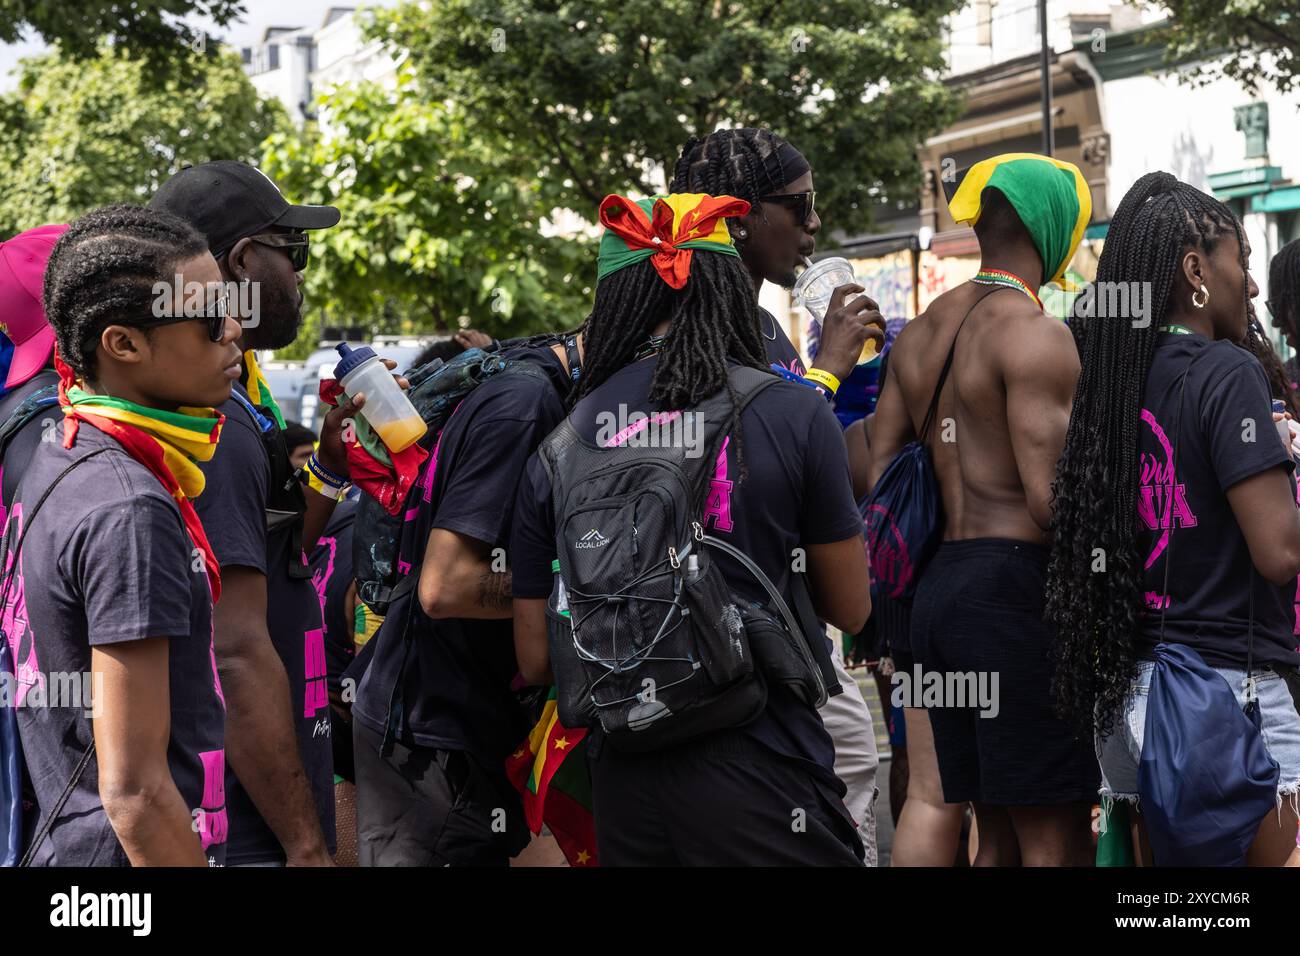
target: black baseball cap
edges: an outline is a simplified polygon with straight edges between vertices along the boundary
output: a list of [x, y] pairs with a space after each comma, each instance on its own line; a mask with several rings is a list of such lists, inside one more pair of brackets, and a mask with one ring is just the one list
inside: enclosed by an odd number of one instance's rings
[[221, 257], [243, 238], [255, 235], [274, 225], [299, 230], [330, 228], [340, 221], [340, 212], [335, 206], [295, 205], [288, 202], [274, 183], [256, 167], [237, 161], [219, 160], [194, 166], [186, 166], [161, 185], [148, 204], [149, 208], [166, 211], [190, 223], [204, 235], [214, 257]]

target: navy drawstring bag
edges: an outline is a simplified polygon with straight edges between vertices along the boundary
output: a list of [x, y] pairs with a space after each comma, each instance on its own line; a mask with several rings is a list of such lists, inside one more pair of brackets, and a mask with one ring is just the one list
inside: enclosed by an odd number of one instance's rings
[[[1264, 817], [1276, 807], [1279, 767], [1265, 748], [1253, 673], [1254, 576], [1252, 567], [1250, 581], [1245, 710], [1240, 707], [1228, 681], [1188, 646], [1161, 641], [1155, 648], [1156, 657], [1149, 690], [1139, 770], [1139, 803], [1156, 866], [1241, 866]], [[1163, 593], [1167, 596], [1173, 537], [1171, 528], [1166, 554]], [[1171, 481], [1175, 481], [1181, 425], [1175, 433]], [[1180, 387], [1179, 418], [1181, 423], [1182, 401], [1190, 361]], [[1161, 606], [1161, 639], [1164, 631], [1166, 597]], [[1173, 501], [1172, 487], [1165, 500]]]
[[943, 512], [938, 482], [926, 442], [937, 411], [939, 400], [954, 358], [957, 339], [965, 322], [975, 307], [993, 289], [983, 293], [977, 298], [959, 324], [937, 382], [918, 438], [904, 446], [881, 475], [862, 510], [871, 572], [871, 592], [873, 601], [890, 600], [910, 602], [920, 573], [939, 545], [943, 529]]
[[1259, 702], [1249, 699], [1244, 713], [1227, 681], [1188, 646], [1161, 642], [1156, 649], [1156, 664], [1151, 680], [1139, 773], [1140, 806], [1157, 866], [1241, 866], [1265, 816], [1276, 807], [1279, 766], [1267, 753], [1260, 727]]

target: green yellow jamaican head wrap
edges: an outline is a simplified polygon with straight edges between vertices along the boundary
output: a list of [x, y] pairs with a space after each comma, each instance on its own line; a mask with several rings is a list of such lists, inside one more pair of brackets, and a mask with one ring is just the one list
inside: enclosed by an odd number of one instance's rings
[[1070, 163], [1031, 153], [1011, 153], [993, 157], [975, 164], [958, 180], [955, 190], [949, 197], [949, 208], [955, 222], [961, 225], [977, 223], [982, 209], [982, 196], [986, 188], [996, 188], [1005, 195], [1026, 228], [1044, 263], [1044, 284], [1061, 283], [1068, 265], [1082, 238], [1091, 214], [1091, 199], [1089, 189], [1078, 167]]
[[682, 289], [688, 280], [694, 249], [739, 257], [727, 228], [726, 218], [747, 215], [751, 204], [735, 197], [688, 193], [652, 196], [637, 202], [615, 193], [604, 198], [599, 207], [599, 220], [605, 228], [598, 251], [598, 281], [618, 270], [649, 258], [659, 275], [674, 289]]

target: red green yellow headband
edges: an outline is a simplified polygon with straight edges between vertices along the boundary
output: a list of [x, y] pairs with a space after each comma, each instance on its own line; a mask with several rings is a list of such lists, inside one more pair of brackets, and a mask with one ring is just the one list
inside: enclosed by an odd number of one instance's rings
[[621, 195], [608, 195], [599, 206], [599, 220], [605, 228], [598, 251], [598, 280], [618, 270], [649, 258], [659, 275], [674, 289], [682, 289], [688, 279], [694, 249], [739, 257], [726, 224], [726, 218], [746, 215], [750, 209], [749, 202], [731, 196], [679, 193], [634, 201]]

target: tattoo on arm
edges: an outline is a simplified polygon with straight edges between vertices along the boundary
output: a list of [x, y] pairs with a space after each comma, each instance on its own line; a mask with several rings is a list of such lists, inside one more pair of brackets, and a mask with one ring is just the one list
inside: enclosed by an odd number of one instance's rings
[[488, 572], [481, 575], [479, 583], [479, 603], [481, 607], [498, 610], [504, 610], [512, 607], [512, 576], [510, 572]]

